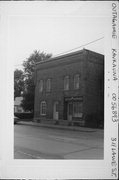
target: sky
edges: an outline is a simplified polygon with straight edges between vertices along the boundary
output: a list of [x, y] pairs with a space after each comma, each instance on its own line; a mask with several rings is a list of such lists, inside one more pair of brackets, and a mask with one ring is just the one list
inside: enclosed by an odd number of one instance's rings
[[[89, 49], [99, 53], [104, 54], [104, 35], [105, 21], [105, 17], [102, 12], [104, 12], [103, 8], [101, 11], [99, 5], [104, 7], [100, 4], [92, 5], [88, 5], [84, 6], [76, 3], [73, 7], [70, 5], [66, 7], [60, 5], [56, 6], [47, 5], [39, 6], [39, 13], [35, 14], [35, 7], [32, 9], [32, 13], [25, 14], [20, 11], [21, 13], [13, 15], [9, 18], [8, 30], [9, 44], [10, 49], [11, 53], [11, 57], [14, 62], [14, 68], [21, 68], [21, 64], [32, 54], [34, 50], [44, 51], [46, 53], [52, 53], [54, 57], [59, 54], [64, 53], [72, 49], [79, 50], [83, 48]], [[93, 40], [94, 42], [88, 45], [85, 44], [92, 42]], [[103, 39], [97, 41], [96, 40], [101, 38]], [[83, 45], [85, 46], [78, 48]], [[36, 9], [38, 12], [38, 7]], [[26, 7], [26, 9], [28, 8], [30, 7]], [[97, 12], [96, 8], [97, 6]]]

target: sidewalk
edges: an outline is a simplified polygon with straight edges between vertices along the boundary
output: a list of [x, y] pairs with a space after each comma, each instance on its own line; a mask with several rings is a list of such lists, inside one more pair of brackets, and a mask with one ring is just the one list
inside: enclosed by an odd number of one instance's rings
[[18, 124], [25, 125], [33, 126], [40, 127], [52, 128], [59, 129], [63, 129], [76, 131], [85, 132], [101, 132], [105, 130], [102, 129], [97, 129], [84, 127], [72, 126], [59, 125], [49, 124], [39, 123], [31, 121], [27, 122], [28, 121], [19, 121]]

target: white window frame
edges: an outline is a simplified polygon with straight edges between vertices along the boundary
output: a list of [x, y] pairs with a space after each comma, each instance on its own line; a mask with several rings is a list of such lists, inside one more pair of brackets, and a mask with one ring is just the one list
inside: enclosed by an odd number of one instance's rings
[[[46, 106], [46, 101], [41, 101], [40, 106], [40, 115], [46, 115]], [[45, 109], [43, 109], [44, 107], [45, 107]], [[45, 106], [44, 106], [44, 105], [45, 105]]]
[[75, 74], [74, 77], [74, 89], [79, 89], [79, 78], [80, 80], [79, 74]]
[[40, 80], [39, 83], [39, 92], [42, 92], [43, 90], [43, 80]]
[[51, 79], [47, 79], [46, 84], [46, 91], [49, 92], [51, 91]]
[[69, 76], [65, 76], [64, 79], [64, 90], [69, 90]]

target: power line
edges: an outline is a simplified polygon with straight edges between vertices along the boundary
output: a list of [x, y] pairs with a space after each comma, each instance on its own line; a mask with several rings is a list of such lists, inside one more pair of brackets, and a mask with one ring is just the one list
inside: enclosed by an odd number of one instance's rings
[[[88, 45], [96, 42], [104, 38], [105, 37], [100, 37], [102, 38], [97, 39], [85, 44], [75, 48], [69, 50], [61, 53], [57, 54], [54, 56], [52, 57], [58, 57], [56, 56], [63, 55], [64, 54], [72, 51], [80, 48]], [[17, 64], [19, 65], [14, 65], [16, 66], [20, 66], [24, 64]]]
[[86, 44], [80, 46], [67, 51], [63, 52], [59, 54], [56, 54], [54, 57], [67, 53], [80, 48], [88, 45], [98, 41], [104, 38], [105, 37], [101, 37], [101, 38], [94, 40]]
[[20, 66], [24, 64], [18, 64], [14, 66]]

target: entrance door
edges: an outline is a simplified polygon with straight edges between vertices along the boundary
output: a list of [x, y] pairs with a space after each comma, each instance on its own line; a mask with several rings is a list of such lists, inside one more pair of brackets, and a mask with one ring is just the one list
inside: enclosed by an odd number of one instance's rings
[[73, 102], [73, 117], [80, 118], [82, 117], [82, 102]]
[[69, 121], [72, 121], [73, 111], [73, 103], [71, 102], [68, 103], [68, 107], [67, 116]]
[[53, 119], [58, 120], [59, 118], [58, 105], [59, 104], [57, 100], [54, 104], [53, 111]]
[[67, 116], [69, 121], [72, 121], [72, 118], [81, 118], [83, 114], [82, 111], [82, 102], [75, 101], [73, 102], [68, 102], [68, 107]]

